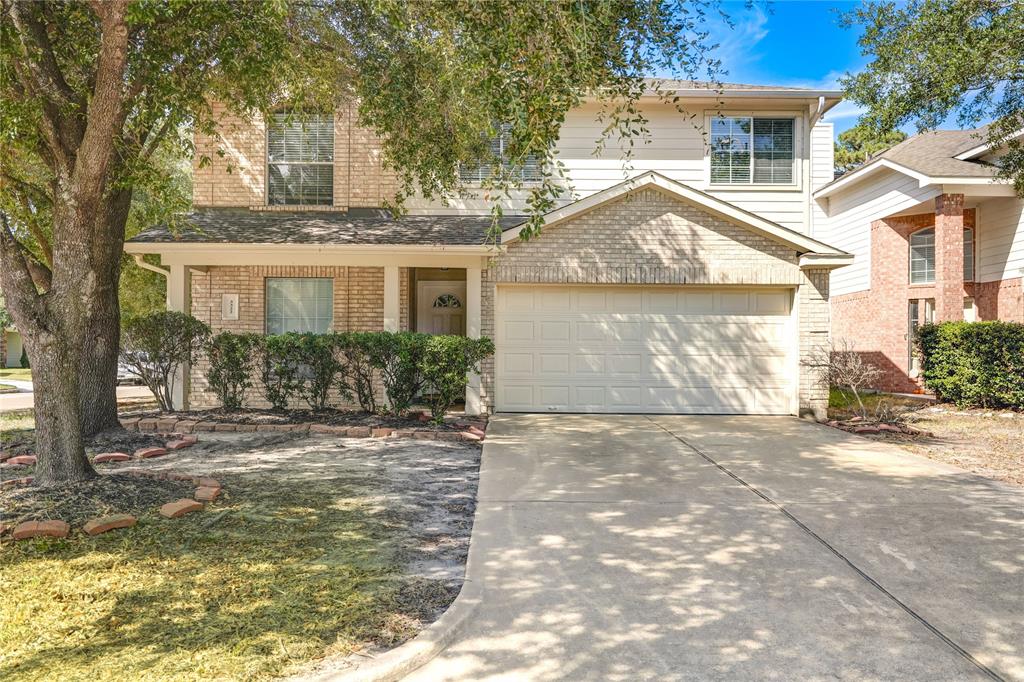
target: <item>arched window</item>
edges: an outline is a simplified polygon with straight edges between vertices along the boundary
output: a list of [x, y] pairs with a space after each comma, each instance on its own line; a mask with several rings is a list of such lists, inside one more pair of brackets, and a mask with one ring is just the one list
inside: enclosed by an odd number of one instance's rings
[[447, 293], [439, 296], [434, 300], [432, 307], [435, 308], [461, 308], [461, 302], [455, 294]]
[[935, 282], [935, 228], [928, 228], [912, 233], [909, 238], [910, 250], [910, 284], [931, 284]]

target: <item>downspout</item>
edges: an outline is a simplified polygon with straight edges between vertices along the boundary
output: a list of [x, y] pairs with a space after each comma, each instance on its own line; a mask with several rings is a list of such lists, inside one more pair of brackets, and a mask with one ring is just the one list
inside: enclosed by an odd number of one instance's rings
[[[168, 291], [168, 297], [169, 295], [169, 288], [167, 285], [167, 281], [169, 277], [169, 271], [166, 269], [149, 263], [144, 260], [144, 254], [139, 254], [137, 253], [132, 255], [134, 261], [140, 268], [159, 274], [165, 278], [165, 291]], [[166, 302], [169, 303], [169, 298]]]

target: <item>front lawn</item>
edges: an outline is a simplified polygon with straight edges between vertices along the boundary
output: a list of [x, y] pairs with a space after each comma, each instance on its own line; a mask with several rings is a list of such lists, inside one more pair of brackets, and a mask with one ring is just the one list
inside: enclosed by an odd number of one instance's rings
[[[1024, 413], [1007, 410], [959, 409], [952, 405], [926, 402], [918, 399], [881, 394], [870, 394], [863, 397], [869, 416], [874, 415], [880, 409], [899, 415], [911, 426], [926, 433], [919, 436], [892, 433], [864, 434], [868, 437], [895, 443], [912, 453], [957, 466], [976, 474], [1012, 484], [1024, 486]], [[833, 419], [848, 419], [856, 414], [857, 405], [849, 394], [833, 389], [830, 394], [829, 416]]]
[[[265, 679], [303, 670], [315, 660], [369, 648], [388, 648], [408, 639], [443, 612], [459, 590], [472, 520], [480, 449], [457, 443], [355, 440], [288, 434], [204, 435], [198, 445], [163, 458], [125, 463], [132, 467], [215, 475], [225, 487], [222, 496], [205, 511], [169, 521], [151, 513], [140, 515], [138, 526], [90, 538], [75, 529], [67, 540], [6, 541], [0, 552], [0, 580], [5, 595], [0, 633], [0, 680], [98, 680]], [[108, 473], [124, 465], [104, 465]]]
[[5, 378], [10, 379], [32, 381], [31, 368], [0, 368], [0, 380]]

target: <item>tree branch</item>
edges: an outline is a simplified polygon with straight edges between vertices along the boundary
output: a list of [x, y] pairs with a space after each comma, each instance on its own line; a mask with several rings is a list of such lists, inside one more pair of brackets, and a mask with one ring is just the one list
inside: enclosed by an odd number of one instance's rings
[[29, 266], [32, 256], [15, 237], [10, 227], [9, 219], [7, 213], [0, 210], [0, 267], [0, 280], [6, 295], [5, 299], [20, 326], [19, 316], [33, 318], [39, 326], [44, 327], [42, 320], [46, 312], [43, 298], [38, 291]]

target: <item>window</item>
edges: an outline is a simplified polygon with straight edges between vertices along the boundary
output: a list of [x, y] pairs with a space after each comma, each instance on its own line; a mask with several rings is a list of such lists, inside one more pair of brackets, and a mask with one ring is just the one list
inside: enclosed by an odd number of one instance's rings
[[969, 282], [974, 281], [974, 229], [966, 228], [963, 233], [963, 255], [964, 267], [963, 265], [964, 280]]
[[723, 117], [718, 115], [711, 120], [710, 152], [712, 184], [794, 184], [794, 118]]
[[309, 114], [301, 115], [282, 112], [273, 115], [268, 125], [268, 203], [274, 205], [333, 205], [333, 178], [334, 124], [332, 115]]
[[935, 231], [933, 227], [928, 229], [920, 230], [910, 235], [910, 284], [930, 284], [935, 282]]
[[328, 278], [266, 278], [266, 333], [271, 334], [279, 334], [289, 332], [301, 332], [326, 333], [331, 329], [333, 320], [333, 280]]
[[461, 301], [453, 294], [447, 293], [439, 296], [434, 300], [432, 307], [435, 308], [461, 308]]
[[[525, 182], [533, 182], [541, 180], [541, 169], [539, 160], [533, 155], [528, 156], [522, 167], [514, 167], [508, 157], [507, 148], [509, 133], [511, 126], [507, 124], [502, 124], [498, 135], [489, 141], [490, 153], [504, 171], [512, 173], [519, 180]], [[491, 177], [496, 167], [489, 164], [460, 164], [459, 170], [460, 180], [467, 184], [478, 184]]]
[[915, 341], [918, 328], [925, 324], [935, 324], [935, 299], [911, 299], [908, 306], [908, 333], [906, 337], [908, 344], [908, 372], [911, 377], [916, 377], [920, 371], [919, 360], [915, 347]]

